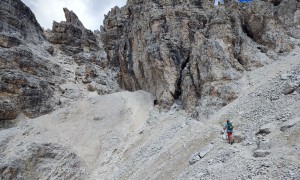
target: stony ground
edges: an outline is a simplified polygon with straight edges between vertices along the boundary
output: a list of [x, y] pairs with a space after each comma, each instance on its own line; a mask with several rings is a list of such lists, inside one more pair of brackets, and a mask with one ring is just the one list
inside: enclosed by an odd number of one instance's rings
[[[17, 118], [18, 123], [12, 128], [0, 130], [0, 179], [30, 179], [34, 178], [43, 179], [296, 179], [300, 179], [300, 94], [299, 90], [300, 78], [300, 50], [298, 46], [294, 51], [288, 54], [279, 55], [276, 62], [246, 73], [238, 82], [242, 91], [238, 98], [207, 119], [193, 119], [182, 109], [182, 105], [178, 101], [167, 111], [154, 104], [154, 98], [148, 93], [142, 91], [132, 92], [120, 92], [102, 96], [95, 92], [90, 92], [83, 88], [80, 96], [73, 99], [69, 97], [65, 107], [35, 119], [28, 119], [22, 115]], [[235, 127], [236, 143], [230, 145], [222, 137], [222, 128], [225, 118], [230, 118], [233, 122]]]

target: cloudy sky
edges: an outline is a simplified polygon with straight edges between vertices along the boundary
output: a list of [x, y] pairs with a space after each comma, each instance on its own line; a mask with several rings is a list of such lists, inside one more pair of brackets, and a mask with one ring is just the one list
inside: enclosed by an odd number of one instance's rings
[[51, 29], [53, 20], [58, 22], [65, 21], [65, 17], [63, 11], [63, 6], [74, 12], [79, 18], [86, 28], [93, 30], [99, 29], [102, 24], [104, 18], [104, 14], [108, 13], [112, 7], [117, 6], [121, 7], [126, 4], [126, 0], [22, 0], [34, 13], [38, 21], [42, 27]]

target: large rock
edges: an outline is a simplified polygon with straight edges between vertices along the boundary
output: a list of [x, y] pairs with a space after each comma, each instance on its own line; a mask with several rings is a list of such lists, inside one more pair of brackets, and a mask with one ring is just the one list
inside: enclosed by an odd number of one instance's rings
[[260, 134], [265, 135], [270, 133], [274, 131], [275, 130], [275, 126], [274, 123], [268, 123], [270, 124], [266, 124], [260, 127], [258, 133], [257, 131], [256, 135]]
[[[114, 7], [106, 17], [102, 29], [101, 36], [110, 65], [119, 68], [119, 85], [128, 90], [144, 89], [155, 95], [159, 103], [169, 106], [177, 99], [182, 99], [185, 110], [192, 111], [199, 105], [199, 111], [203, 112], [207, 110], [207, 114], [215, 107], [219, 108], [229, 103], [238, 97], [240, 87], [235, 83], [242, 75], [244, 70], [250, 70], [270, 63], [275, 53], [289, 52], [293, 47], [293, 43], [289, 41], [289, 32], [296, 31], [295, 25], [299, 23], [291, 20], [297, 15], [295, 7], [300, 3], [295, 0], [281, 2], [278, 7], [268, 1], [254, 1], [249, 8], [244, 9], [242, 5], [232, 1], [225, 3], [225, 7], [213, 8], [210, 1], [199, 0], [195, 1], [173, 1], [161, 0], [155, 1], [149, 0], [143, 1], [129, 0], [126, 6], [122, 8]], [[291, 15], [282, 19], [279, 12]]]
[[191, 165], [195, 163], [200, 160], [200, 159], [204, 157], [211, 151], [212, 151], [214, 147], [213, 144], [210, 144], [208, 145], [202, 149], [200, 151], [196, 152], [192, 155], [191, 156], [189, 160], [189, 164]]
[[268, 150], [264, 150], [258, 149], [254, 151], [253, 156], [256, 157], [264, 157], [270, 154], [270, 151]]

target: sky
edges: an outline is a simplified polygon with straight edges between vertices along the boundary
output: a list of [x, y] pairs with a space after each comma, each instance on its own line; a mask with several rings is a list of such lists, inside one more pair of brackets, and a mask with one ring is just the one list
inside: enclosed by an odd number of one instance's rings
[[117, 6], [121, 7], [125, 5], [127, 0], [22, 0], [22, 2], [26, 4], [33, 12], [35, 14], [36, 18], [41, 26], [46, 29], [52, 29], [52, 25], [53, 21], [61, 22], [59, 21], [65, 21], [65, 18], [63, 10], [64, 6], [68, 9], [73, 11], [78, 17], [83, 24], [87, 29], [94, 30], [100, 29], [100, 25], [102, 25], [104, 18], [104, 14], [107, 14], [113, 7]]

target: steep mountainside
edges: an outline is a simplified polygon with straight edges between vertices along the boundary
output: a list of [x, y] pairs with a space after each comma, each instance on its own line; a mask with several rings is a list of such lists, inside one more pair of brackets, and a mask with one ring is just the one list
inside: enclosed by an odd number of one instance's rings
[[[159, 104], [170, 106], [176, 100], [181, 98], [185, 110], [196, 113], [207, 111], [208, 115], [212, 113], [210, 109], [217, 109], [231, 102], [239, 96], [240, 86], [236, 81], [243, 76], [244, 72], [276, 61], [278, 53], [288, 53], [295, 46], [289, 37], [300, 38], [299, 25], [300, 2], [296, 0], [288, 0], [274, 1], [270, 0], [260, 1], [254, 1], [251, 5], [245, 4], [238, 4], [233, 1], [226, 2], [225, 6], [213, 7], [213, 2], [206, 0], [181, 1], [155, 0], [148, 0], [144, 1], [136, 0], [129, 0], [126, 6], [122, 8], [115, 7], [105, 18], [101, 37], [111, 65], [119, 68], [119, 82], [122, 87], [128, 90], [134, 90], [143, 89], [154, 94]], [[198, 106], [197, 112], [193, 110]]]
[[[121, 8], [115, 7], [107, 15], [100, 33], [87, 30], [73, 11], [63, 8], [67, 21], [53, 22], [52, 30], [43, 31], [30, 10], [19, 0], [0, 0], [0, 180], [55, 179], [130, 179], [134, 180], [147, 179], [206, 179], [251, 179], [255, 180], [268, 179], [282, 179], [295, 180], [300, 178], [300, 0], [255, 0], [249, 4], [224, 1], [225, 5], [213, 7], [212, 0], [128, 0], [127, 5]], [[234, 128], [234, 144], [228, 144], [223, 128], [226, 119], [232, 120]]]
[[[63, 69], [49, 61], [47, 58], [48, 54], [45, 50], [39, 49], [40, 52], [36, 53], [31, 47], [37, 47], [42, 45], [45, 40], [42, 29], [36, 20], [34, 15], [29, 8], [24, 5], [20, 0], [6, 0], [0, 2], [0, 13], [1, 17], [0, 22], [0, 68], [0, 120], [10, 119], [14, 119], [20, 111], [31, 117], [35, 117], [38, 115], [47, 113], [53, 108], [50, 100], [54, 93], [53, 85], [60, 82]], [[43, 54], [43, 58], [38, 54]]]
[[98, 94], [104, 94], [118, 91], [118, 86], [114, 79], [115, 73], [109, 69], [104, 70], [107, 64], [106, 55], [101, 49], [98, 36], [89, 30], [85, 29], [75, 13], [66, 9], [64, 11], [66, 16], [67, 22], [53, 23], [53, 30], [44, 33], [30, 9], [19, 0], [6, 0], [0, 2], [0, 62], [0, 120], [6, 120], [15, 119], [20, 113], [24, 113], [26, 116], [33, 117], [48, 113], [55, 109], [65, 105], [72, 101], [84, 96], [87, 90], [100, 92]]

